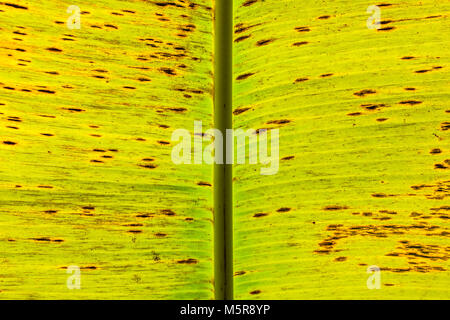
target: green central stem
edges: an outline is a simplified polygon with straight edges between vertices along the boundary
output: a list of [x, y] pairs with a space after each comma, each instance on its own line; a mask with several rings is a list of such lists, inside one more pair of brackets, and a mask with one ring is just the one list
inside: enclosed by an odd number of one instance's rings
[[[232, 165], [225, 164], [215, 164], [214, 171], [214, 231], [215, 251], [214, 255], [215, 267], [214, 273], [215, 285], [215, 298], [218, 300], [233, 300], [233, 262], [232, 205]], [[215, 127], [221, 131], [225, 140], [226, 134], [226, 129], [232, 129], [232, 52], [233, 30], [233, 0], [215, 0], [215, 13], [214, 26], [215, 30], [214, 71], [214, 119]], [[226, 147], [227, 143], [233, 143], [230, 141], [224, 141], [223, 146], [223, 157], [225, 163]]]

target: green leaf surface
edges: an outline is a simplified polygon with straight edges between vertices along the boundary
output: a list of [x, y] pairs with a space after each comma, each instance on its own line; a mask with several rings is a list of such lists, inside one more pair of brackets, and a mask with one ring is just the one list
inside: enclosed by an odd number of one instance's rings
[[[81, 29], [68, 29], [66, 22], [70, 15], [66, 11], [73, 1], [12, 1], [0, 4], [0, 137], [0, 299], [210, 299], [214, 297], [213, 280], [213, 166], [177, 166], [171, 161], [172, 131], [179, 128], [192, 129], [194, 119], [202, 120], [205, 126], [213, 126], [213, 83], [212, 72], [213, 30], [211, 0], [167, 2], [125, 1], [77, 1], [81, 14]], [[81, 268], [81, 290], [68, 290], [66, 268], [72, 265]]]
[[[446, 1], [402, 1], [379, 3], [363, 1], [236, 0], [234, 4], [234, 81], [233, 90], [234, 128], [278, 128], [280, 132], [280, 169], [276, 175], [260, 176], [260, 166], [234, 165], [234, 293], [238, 299], [450, 299], [449, 260], [450, 256], [449, 205], [450, 176], [449, 143], [449, 40], [448, 36], [450, 3]], [[368, 6], [378, 4], [381, 11], [381, 29], [370, 29], [366, 26]], [[382, 286], [379, 290], [368, 290], [369, 266], [379, 266]]]

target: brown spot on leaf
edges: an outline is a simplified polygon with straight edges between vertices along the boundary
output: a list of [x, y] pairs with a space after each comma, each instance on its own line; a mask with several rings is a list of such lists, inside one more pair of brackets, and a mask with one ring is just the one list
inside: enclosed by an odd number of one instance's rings
[[350, 208], [348, 206], [334, 205], [330, 205], [325, 207], [324, 206], [323, 210], [330, 211], [345, 210]]
[[299, 32], [309, 32], [310, 30], [310, 28], [305, 26], [300, 26], [302, 27], [296, 27], [295, 30]]
[[369, 89], [366, 89], [362, 90], [353, 94], [356, 96], [361, 97], [365, 96], [369, 94], [375, 94], [376, 92], [375, 90]]
[[377, 31], [388, 31], [393, 30], [396, 28], [392, 26], [389, 27], [386, 27], [377, 29]]
[[64, 108], [67, 110], [73, 112], [84, 112], [85, 110], [77, 108]]
[[240, 75], [235, 79], [239, 81], [240, 80], [244, 80], [254, 75], [256, 73], [247, 73]]
[[440, 154], [442, 152], [441, 149], [435, 148], [436, 149], [432, 149], [430, 152], [430, 154]]
[[379, 198], [384, 198], [388, 197], [388, 195], [383, 193], [375, 193], [371, 195], [372, 197]]
[[62, 52], [62, 50], [54, 47], [50, 47], [50, 48], [45, 49], [52, 52]]
[[251, 109], [252, 108], [238, 108], [234, 110], [233, 113], [234, 115], [238, 115], [243, 113]]
[[258, 218], [263, 217], [269, 215], [266, 213], [257, 213], [253, 215], [253, 217]]
[[157, 165], [151, 164], [145, 164], [143, 165], [139, 164], [140, 167], [148, 169], [153, 169], [157, 168]]
[[176, 75], [176, 74], [175, 70], [174, 70], [170, 68], [164, 67], [159, 69], [160, 71], [172, 76]]
[[159, 211], [163, 214], [167, 216], [174, 216], [175, 214], [175, 212], [170, 209], [162, 209], [164, 210]]
[[333, 260], [337, 262], [342, 262], [347, 260], [347, 257], [338, 257]]
[[154, 236], [159, 237], [166, 237], [167, 235], [167, 234], [159, 232], [154, 234], [156, 235]]
[[283, 119], [279, 120], [272, 120], [267, 122], [267, 124], [287, 124], [291, 122], [291, 120]]
[[262, 46], [266, 45], [275, 41], [275, 39], [268, 39], [264, 40], [261, 40], [256, 43], [257, 46]]
[[443, 122], [445, 123], [441, 123], [441, 129], [442, 131], [446, 131], [450, 129], [450, 122]]
[[182, 107], [170, 107], [172, 108], [168, 108], [166, 109], [177, 113], [182, 113], [186, 111], [187, 111], [187, 109]]
[[177, 263], [180, 264], [197, 264], [198, 262], [198, 260], [197, 259], [189, 258], [190, 259], [178, 260]]
[[367, 110], [371, 111], [376, 110], [378, 110], [382, 108], [389, 107], [388, 105], [384, 104], [363, 104], [360, 106]]
[[294, 83], [298, 83], [307, 81], [310, 79], [306, 78], [297, 78], [294, 82]]
[[426, 73], [432, 70], [421, 69], [423, 70], [418, 70], [414, 72], [416, 73], [420, 73], [418, 74]]
[[291, 45], [298, 47], [299, 46], [300, 46], [308, 44], [310, 42], [304, 41], [300, 41], [302, 42], [296, 42]]
[[110, 24], [105, 24], [105, 27], [116, 29], [118, 29], [118, 27], [114, 25]]
[[261, 290], [253, 290], [255, 291], [251, 291], [250, 294], [252, 295], [256, 295], [261, 293]]
[[408, 101], [403, 101], [399, 102], [399, 104], [404, 105], [415, 105], [423, 103], [422, 101], [410, 100], [406, 100]]
[[244, 35], [246, 36], [242, 36], [235, 39], [235, 40], [233, 41], [237, 43], [247, 39], [251, 37], [250, 35]]
[[247, 7], [252, 5], [258, 1], [259, 0], [248, 0], [242, 4], [243, 7]]
[[136, 230], [132, 229], [133, 230], [129, 230], [126, 232], [133, 233], [141, 233], [144, 231], [140, 230]]
[[39, 92], [51, 94], [55, 94], [55, 91], [42, 89], [38, 89], [40, 90], [36, 90]]
[[138, 218], [149, 218], [153, 217], [153, 214], [147, 213], [142, 213], [135, 216]]
[[4, 5], [18, 9], [28, 10], [28, 7], [22, 6], [17, 4], [9, 3], [3, 3]]

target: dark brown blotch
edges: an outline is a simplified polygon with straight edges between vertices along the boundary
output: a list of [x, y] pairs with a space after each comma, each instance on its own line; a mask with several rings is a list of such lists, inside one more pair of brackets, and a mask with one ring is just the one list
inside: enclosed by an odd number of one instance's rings
[[360, 97], [363, 97], [370, 94], [375, 94], [376, 92], [375, 90], [369, 89], [365, 89], [358, 92], [355, 92], [353, 95]]
[[399, 102], [399, 104], [404, 105], [415, 105], [424, 103], [422, 101], [412, 100], [405, 100], [407, 101], [403, 101]]
[[283, 119], [279, 120], [272, 120], [267, 122], [267, 124], [287, 124], [291, 122], [291, 120], [286, 119]]
[[268, 214], [266, 213], [256, 213], [252, 216], [255, 218], [258, 218], [266, 216], [268, 216]]
[[297, 46], [302, 46], [307, 44], [310, 43], [306, 41], [302, 41], [300, 42], [296, 42], [292, 44], [294, 46], [299, 47]]
[[177, 214], [173, 211], [174, 210], [169, 209], [162, 209], [160, 212], [165, 215], [168, 216], [173, 216]]
[[169, 75], [174, 76], [176, 75], [176, 71], [175, 70], [171, 68], [163, 67], [164, 68], [160, 68], [159, 70], [164, 73]]
[[310, 79], [306, 78], [297, 78], [294, 82], [294, 83], [298, 83], [307, 81]]
[[377, 31], [390, 31], [395, 29], [395, 27], [391, 26], [390, 27], [386, 27], [377, 29]]
[[84, 112], [85, 110], [78, 108], [64, 108], [67, 110], [73, 112]]
[[254, 75], [256, 73], [247, 73], [240, 75], [237, 77], [236, 76], [236, 80], [244, 80]]
[[55, 94], [55, 91], [42, 89], [36, 90], [39, 92], [50, 94]]
[[198, 262], [198, 260], [196, 259], [191, 258], [187, 259], [179, 260], [176, 262], [179, 264], [197, 264]]
[[153, 169], [157, 168], [157, 165], [151, 164], [139, 164], [140, 167], [148, 169]]
[[337, 262], [342, 262], [347, 260], [347, 257], [345, 257], [341, 256], [343, 257], [338, 257], [333, 260]]
[[430, 154], [438, 154], [442, 153], [442, 150], [438, 148], [434, 148], [436, 149], [432, 149], [430, 152]]
[[348, 206], [336, 205], [330, 205], [325, 207], [322, 209], [328, 211], [332, 211], [345, 210], [350, 208]]
[[251, 109], [252, 108], [248, 108], [249, 107], [245, 108], [238, 108], [233, 111], [234, 116], [235, 115], [238, 115], [243, 113]]
[[301, 26], [303, 27], [296, 27], [295, 30], [299, 32], [309, 32], [310, 30], [310, 28], [305, 26]]
[[54, 47], [50, 47], [50, 48], [45, 49], [52, 52], [62, 52], [62, 50]]
[[275, 41], [275, 39], [267, 39], [265, 40], [261, 40], [256, 43], [257, 46], [263, 46], [271, 43]]
[[239, 42], [243, 41], [251, 37], [250, 35], [244, 35], [246, 36], [242, 36], [235, 39], [234, 42], [238, 43]]
[[4, 5], [14, 8], [19, 9], [28, 10], [28, 7], [22, 6], [17, 4], [9, 3], [3, 3]]
[[258, 1], [259, 0], [248, 0], [242, 4], [243, 7], [247, 7], [252, 5]]
[[163, 238], [161, 237], [166, 237], [167, 235], [167, 234], [159, 232], [154, 234], [156, 235], [154, 236], [158, 237]]
[[441, 129], [442, 131], [446, 131], [450, 129], [450, 122], [443, 122], [445, 123], [441, 123]]

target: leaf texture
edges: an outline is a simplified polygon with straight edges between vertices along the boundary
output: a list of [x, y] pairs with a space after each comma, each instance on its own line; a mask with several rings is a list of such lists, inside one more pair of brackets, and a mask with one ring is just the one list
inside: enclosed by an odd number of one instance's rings
[[[212, 126], [213, 55], [212, 0], [177, 1], [154, 1], [122, 0], [79, 1], [81, 29], [68, 29], [66, 22], [70, 15], [66, 11], [73, 1], [26, 1], [12, 0], [0, 3], [0, 240], [0, 299], [213, 299], [212, 166], [176, 166], [171, 159], [171, 132], [178, 128], [192, 129], [194, 120], [202, 120], [205, 126]], [[65, 270], [72, 265], [81, 268], [81, 290], [69, 290], [65, 283], [70, 275]]]
[[[449, 260], [450, 256], [449, 203], [450, 187], [449, 130], [449, 60], [450, 44], [448, 36], [450, 3], [446, 1], [401, 1], [378, 3], [363, 1], [234, 0], [234, 79], [233, 90], [234, 128], [280, 129], [280, 167], [277, 175], [260, 176], [260, 165], [234, 165], [234, 291], [236, 299], [450, 299]], [[370, 29], [366, 26], [368, 6], [377, 4], [381, 10], [380, 29]], [[381, 286], [380, 290], [369, 290], [367, 269], [372, 266], [380, 267]]]

